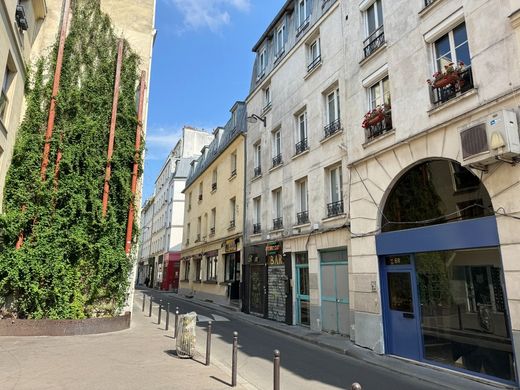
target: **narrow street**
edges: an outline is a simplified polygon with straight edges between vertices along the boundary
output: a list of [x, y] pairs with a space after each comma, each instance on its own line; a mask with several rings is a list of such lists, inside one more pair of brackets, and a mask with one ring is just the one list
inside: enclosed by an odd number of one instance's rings
[[[259, 389], [272, 389], [273, 363], [273, 349], [279, 349], [281, 353], [281, 389], [311, 390], [322, 389], [350, 389], [352, 382], [360, 382], [364, 390], [393, 389], [439, 389], [439, 386], [428, 383], [412, 377], [374, 366], [345, 355], [326, 350], [314, 345], [238, 319], [233, 312], [225, 313], [214, 311], [194, 303], [176, 297], [172, 294], [148, 290], [136, 291], [136, 303], [142, 305], [142, 291], [146, 291], [147, 296], [151, 293], [154, 298], [154, 307], [152, 317], [155, 324], [157, 313], [156, 300], [162, 299], [164, 304], [170, 302], [170, 331], [173, 331], [173, 314], [177, 305], [181, 313], [194, 311], [198, 314], [197, 343], [198, 359], [203, 358], [205, 351], [207, 320], [212, 319], [213, 331], [211, 358], [231, 368], [231, 348], [233, 331], [237, 331], [239, 335], [238, 375]], [[147, 299], [145, 312], [136, 314], [148, 315], [149, 302]], [[163, 312], [160, 328], [164, 329], [165, 313]]]

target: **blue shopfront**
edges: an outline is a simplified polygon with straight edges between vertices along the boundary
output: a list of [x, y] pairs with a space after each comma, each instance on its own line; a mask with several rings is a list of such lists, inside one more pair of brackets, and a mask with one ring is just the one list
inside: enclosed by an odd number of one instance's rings
[[478, 177], [455, 162], [446, 160], [431, 160], [417, 165], [406, 172], [393, 187], [382, 211], [382, 233], [376, 236], [376, 245], [379, 258], [386, 353], [433, 364], [509, 383], [517, 381], [515, 363], [500, 251], [500, 243], [496, 220], [488, 193]]

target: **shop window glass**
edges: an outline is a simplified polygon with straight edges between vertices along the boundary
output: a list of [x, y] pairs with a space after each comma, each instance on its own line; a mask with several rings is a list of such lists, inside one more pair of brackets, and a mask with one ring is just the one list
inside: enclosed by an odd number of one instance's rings
[[508, 315], [506, 309], [503, 288], [501, 262], [498, 248], [479, 249], [421, 253], [416, 254], [416, 263], [417, 281], [421, 311], [421, 326], [425, 359], [467, 370], [511, 381], [515, 381], [513, 353]]
[[444, 160], [433, 160], [418, 165], [412, 168], [400, 179], [392, 190], [383, 211], [382, 231], [384, 232], [414, 228], [493, 215], [491, 200], [487, 191], [477, 176], [456, 162]]

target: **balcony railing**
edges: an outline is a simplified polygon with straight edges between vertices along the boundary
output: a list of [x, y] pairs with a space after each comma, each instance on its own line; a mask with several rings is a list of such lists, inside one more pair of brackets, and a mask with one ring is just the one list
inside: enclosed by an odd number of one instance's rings
[[212, 190], [212, 191], [216, 191], [217, 187], [217, 183], [215, 182], [216, 183], [212, 183], [212, 188], [211, 186]]
[[234, 229], [235, 227], [235, 221], [234, 219], [230, 221], [229, 225], [229, 229]]
[[432, 104], [436, 106], [444, 103], [474, 88], [474, 86], [472, 74], [471, 67], [467, 67], [465, 70], [459, 73], [459, 79], [455, 83], [439, 88], [434, 88], [433, 86], [429, 86], [430, 90]]
[[237, 175], [237, 171], [236, 168], [232, 170], [231, 173], [231, 178], [236, 176]]
[[388, 132], [393, 129], [391, 110], [387, 109], [384, 114], [384, 119], [380, 122], [374, 125], [365, 128], [366, 142], [370, 141]]
[[203, 195], [201, 194], [198, 195], [198, 200], [201, 201], [203, 200]]
[[284, 218], [281, 217], [273, 219], [273, 230], [278, 230], [283, 228], [283, 219]]
[[186, 246], [190, 244], [190, 240], [188, 239], [187, 239], [185, 244]]
[[210, 236], [214, 235], [215, 233], [215, 227], [211, 227], [210, 230]]
[[338, 202], [334, 202], [327, 204], [327, 213], [328, 217], [331, 217], [339, 215], [344, 213], [344, 208], [343, 201], [336, 201]]
[[310, 22], [310, 16], [308, 16], [297, 28], [296, 33], [296, 37], [300, 36], [303, 31], [309, 26]]
[[271, 109], [272, 105], [272, 102], [270, 101], [266, 103], [262, 110], [262, 114], [264, 114]]
[[295, 145], [296, 149], [296, 155], [300, 154], [307, 150], [308, 148], [307, 138], [305, 138], [303, 139]]
[[257, 234], [261, 233], [261, 224], [259, 223], [255, 224], [253, 224], [253, 234]]
[[281, 153], [276, 156], [272, 158], [272, 166], [275, 167], [282, 164], [282, 157]]
[[198, 234], [197, 233], [195, 242], [200, 242], [201, 236], [202, 235]]
[[425, 7], [427, 7], [434, 3], [436, 0], [425, 0], [424, 3], [425, 3]]
[[339, 118], [334, 121], [330, 123], [326, 126], [324, 127], [324, 131], [325, 137], [323, 138], [327, 138], [341, 130], [341, 123]]
[[259, 177], [262, 173], [261, 167], [259, 166], [254, 168], [254, 177]]
[[309, 222], [309, 218], [308, 211], [302, 211], [298, 213], [297, 214], [297, 224], [300, 225], [305, 224]]
[[364, 41], [364, 57], [366, 58], [370, 56], [373, 52], [379, 48], [385, 43], [385, 39], [383, 25], [382, 25], [369, 35]]
[[318, 55], [317, 57], [313, 59], [311, 63], [308, 64], [307, 71], [309, 72], [316, 67], [321, 63], [321, 55]]

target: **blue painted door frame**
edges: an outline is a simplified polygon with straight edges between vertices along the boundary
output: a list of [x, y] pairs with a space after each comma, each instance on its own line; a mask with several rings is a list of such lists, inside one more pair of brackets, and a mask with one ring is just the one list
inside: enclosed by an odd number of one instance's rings
[[[306, 324], [302, 324], [301, 319], [301, 302], [303, 301], [310, 302], [310, 295], [301, 294], [301, 286], [300, 281], [301, 273], [302, 269], [308, 269], [309, 268], [308, 264], [296, 264], [295, 269], [296, 269], [296, 273], [295, 277], [296, 281], [296, 296], [297, 324], [309, 326]], [[307, 283], [308, 286], [308, 280]], [[310, 311], [309, 315], [310, 316]]]

